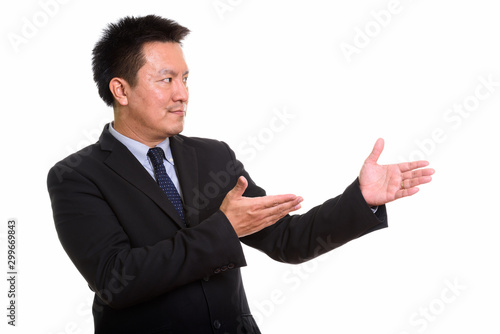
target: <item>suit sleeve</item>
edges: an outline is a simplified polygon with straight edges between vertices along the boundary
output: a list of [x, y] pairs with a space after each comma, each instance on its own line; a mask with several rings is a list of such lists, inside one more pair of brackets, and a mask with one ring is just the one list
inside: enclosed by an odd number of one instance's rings
[[357, 178], [342, 194], [334, 198], [330, 199], [301, 215], [288, 215], [281, 219], [275, 224], [259, 232], [241, 239], [246, 244], [262, 251], [275, 260], [288, 263], [299, 263], [309, 260], [334, 249], [354, 239], [379, 229], [387, 227], [386, 206], [380, 206], [375, 214], [366, 203], [359, 189], [359, 183]]
[[50, 170], [48, 177], [48, 188], [52, 205], [56, 229], [60, 240], [67, 254], [93, 290], [103, 302], [113, 308], [119, 309], [134, 305], [151, 299], [181, 286], [214, 274], [221, 265], [231, 269], [247, 265], [245, 260], [239, 239], [225, 216], [219, 211], [215, 213], [193, 228], [179, 230], [173, 237], [145, 247], [132, 247], [127, 234], [114, 212], [104, 198], [98, 186], [80, 172], [66, 165], [60, 163]]

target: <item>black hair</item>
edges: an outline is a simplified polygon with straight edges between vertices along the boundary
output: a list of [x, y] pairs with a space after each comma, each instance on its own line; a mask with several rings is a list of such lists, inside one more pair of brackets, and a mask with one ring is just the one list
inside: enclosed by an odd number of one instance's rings
[[175, 42], [181, 44], [181, 41], [189, 34], [190, 30], [180, 25], [175, 21], [154, 15], [148, 15], [141, 17], [125, 17], [121, 19], [116, 23], [112, 23], [104, 30], [101, 38], [96, 44], [92, 52], [92, 61], [93, 77], [98, 89], [99, 94], [104, 101], [108, 106], [112, 106], [114, 102], [114, 98], [109, 88], [109, 84], [112, 79], [116, 77], [124, 79], [133, 87], [136, 83], [136, 78], [138, 70], [145, 64], [143, 49], [144, 44], [150, 42]]

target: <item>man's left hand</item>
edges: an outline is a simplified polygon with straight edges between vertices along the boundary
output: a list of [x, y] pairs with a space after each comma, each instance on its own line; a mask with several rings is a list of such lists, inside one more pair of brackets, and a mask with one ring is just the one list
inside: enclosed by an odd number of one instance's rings
[[429, 165], [427, 161], [418, 161], [387, 165], [378, 165], [377, 161], [383, 150], [385, 141], [381, 138], [377, 140], [371, 153], [364, 163], [360, 172], [359, 178], [360, 188], [365, 201], [371, 206], [375, 206], [382, 205], [400, 198], [413, 195], [418, 192], [418, 185], [430, 182], [432, 179], [431, 175], [434, 174], [434, 170], [430, 168], [418, 169]]

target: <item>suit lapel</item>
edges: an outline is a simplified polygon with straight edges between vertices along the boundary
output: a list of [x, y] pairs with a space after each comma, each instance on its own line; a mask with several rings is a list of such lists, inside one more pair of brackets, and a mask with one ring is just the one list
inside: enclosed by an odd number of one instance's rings
[[173, 206], [166, 195], [140, 163], [127, 148], [111, 135], [106, 127], [100, 139], [102, 150], [111, 151], [109, 155], [104, 161], [104, 163], [131, 184], [140, 190], [155, 202], [180, 228], [184, 227], [184, 224]]
[[186, 144], [181, 136], [174, 136], [170, 138], [170, 145], [174, 161], [176, 172], [182, 192], [184, 208], [185, 209], [188, 226], [194, 226], [199, 223], [198, 206], [196, 205], [195, 198], [196, 194], [199, 194], [198, 173], [198, 165], [196, 152], [194, 148]]

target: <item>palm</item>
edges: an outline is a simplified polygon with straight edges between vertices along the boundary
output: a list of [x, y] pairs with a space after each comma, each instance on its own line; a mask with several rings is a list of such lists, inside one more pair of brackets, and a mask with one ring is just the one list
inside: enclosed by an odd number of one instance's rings
[[384, 147], [384, 140], [378, 139], [370, 155], [365, 161], [359, 175], [360, 188], [366, 202], [371, 206], [382, 205], [400, 198], [413, 195], [419, 190], [417, 186], [431, 181], [434, 170], [429, 168], [419, 169], [428, 165], [428, 161], [418, 161], [387, 165], [378, 165], [377, 161]]

